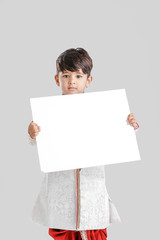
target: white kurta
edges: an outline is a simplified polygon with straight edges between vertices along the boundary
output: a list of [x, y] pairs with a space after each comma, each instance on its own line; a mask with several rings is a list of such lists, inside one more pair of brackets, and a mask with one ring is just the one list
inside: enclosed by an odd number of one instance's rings
[[[109, 195], [106, 188], [105, 181], [105, 171], [104, 166], [95, 166], [97, 167], [82, 168], [80, 171], [75, 169], [55, 172], [44, 173], [44, 177], [41, 186], [40, 191], [38, 195], [31, 214], [31, 219], [35, 222], [50, 228], [79, 231], [84, 230], [103, 229], [108, 227], [111, 223], [116, 222], [122, 222], [116, 208]], [[78, 220], [78, 226], [77, 223], [77, 218]]]

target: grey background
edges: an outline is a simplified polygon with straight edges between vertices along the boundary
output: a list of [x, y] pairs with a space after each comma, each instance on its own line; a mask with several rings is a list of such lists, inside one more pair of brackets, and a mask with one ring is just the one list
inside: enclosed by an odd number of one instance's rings
[[142, 161], [116, 164], [106, 166], [106, 185], [111, 198], [119, 212], [122, 222], [110, 225], [108, 229], [108, 239], [113, 240], [119, 239], [128, 240], [142, 239], [149, 240], [160, 240], [159, 225], [160, 203], [159, 190], [159, 144], [160, 126], [159, 93], [160, 37], [159, 31], [160, 27], [160, 1], [144, 1], [140, 0], [130, 1], [118, 1], [64, 0], [59, 1], [23, 0], [8, 1], [0, 0], [0, 44], [1, 116], [1, 136], [0, 199], [0, 223], [1, 227], [0, 234], [0, 239], [52, 239], [48, 234], [48, 228], [35, 224], [29, 220], [33, 205], [39, 191], [43, 175], [40, 171], [37, 149], [26, 142], [27, 130], [32, 118], [29, 98], [56, 95], [61, 94], [60, 88], [55, 84], [54, 76], [55, 72], [55, 61], [59, 54], [70, 47], [84, 47], [92, 57], [94, 66], [92, 72], [93, 82], [86, 92], [98, 91], [125, 88], [127, 92], [130, 108], [134, 114], [140, 126], [140, 130], [136, 133]]

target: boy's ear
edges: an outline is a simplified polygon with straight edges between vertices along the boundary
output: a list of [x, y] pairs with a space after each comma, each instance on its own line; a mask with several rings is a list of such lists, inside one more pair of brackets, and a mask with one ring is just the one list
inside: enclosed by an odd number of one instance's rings
[[55, 77], [54, 77], [57, 85], [60, 86], [59, 78], [57, 74], [56, 73]]
[[86, 85], [87, 89], [89, 87], [90, 83], [91, 83], [93, 78], [92, 77], [91, 75], [90, 75], [87, 80]]

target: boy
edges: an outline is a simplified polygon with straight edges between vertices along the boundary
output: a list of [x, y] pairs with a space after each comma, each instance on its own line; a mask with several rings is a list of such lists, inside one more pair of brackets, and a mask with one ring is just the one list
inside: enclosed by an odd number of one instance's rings
[[[93, 66], [92, 60], [88, 54], [84, 49], [80, 48], [72, 48], [67, 50], [59, 56], [56, 62], [57, 72], [55, 76], [55, 80], [57, 85], [62, 88], [62, 95], [69, 94], [80, 93], [84, 93], [85, 88], [88, 88], [91, 83], [92, 79], [92, 77], [90, 74], [91, 70]], [[40, 128], [39, 126], [32, 121], [30, 125], [29, 124], [28, 133], [29, 133], [31, 138], [34, 139], [39, 134]], [[130, 113], [127, 118], [127, 122], [132, 126], [133, 126], [135, 130], [139, 128], [138, 124], [134, 116], [134, 114]]]
[[[37, 198], [32, 214], [32, 220], [45, 226], [49, 227], [49, 235], [55, 239], [102, 239], [106, 239], [107, 235], [106, 228], [113, 222], [121, 222], [120, 218], [115, 206], [110, 198], [105, 185], [105, 179], [104, 166], [94, 167], [56, 172], [46, 173], [42, 183], [40, 192]], [[92, 76], [90, 75], [93, 65], [92, 60], [86, 50], [82, 48], [71, 48], [60, 54], [56, 62], [57, 73], [55, 76], [56, 85], [62, 88], [62, 95], [80, 93], [84, 93], [85, 89], [89, 87], [92, 81]], [[29, 126], [28, 129], [30, 143], [35, 144], [36, 142], [36, 137], [39, 133], [41, 129], [37, 124], [32, 121]], [[139, 126], [134, 117], [134, 114], [129, 114], [126, 121], [136, 130]]]

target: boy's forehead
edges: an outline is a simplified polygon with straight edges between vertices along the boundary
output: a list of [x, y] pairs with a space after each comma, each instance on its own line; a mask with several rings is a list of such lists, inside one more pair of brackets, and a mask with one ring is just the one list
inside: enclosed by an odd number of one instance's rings
[[68, 70], [62, 71], [62, 73], [79, 73], [84, 74], [82, 70], [80, 68], [79, 70], [72, 72]]

